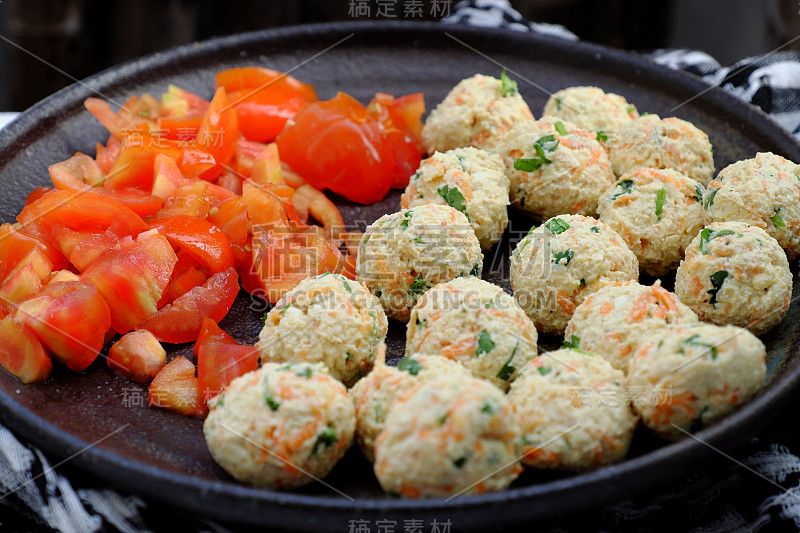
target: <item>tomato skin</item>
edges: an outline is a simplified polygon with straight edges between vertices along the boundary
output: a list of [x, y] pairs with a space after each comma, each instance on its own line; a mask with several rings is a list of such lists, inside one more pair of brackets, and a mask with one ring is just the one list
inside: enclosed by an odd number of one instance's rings
[[20, 263], [23, 259], [30, 255], [34, 248], [38, 248], [44, 255], [50, 263], [53, 270], [59, 270], [67, 267], [67, 262], [60, 250], [34, 237], [19, 230], [7, 222], [0, 226], [0, 280], [6, 280], [9, 275]]
[[[228, 164], [234, 156], [239, 135], [238, 121], [235, 109], [230, 103], [224, 88], [218, 88], [200, 124], [197, 135], [197, 147], [213, 156], [219, 166]], [[224, 171], [220, 166], [218, 175], [208, 175], [207, 179], [213, 179]]]
[[155, 337], [149, 332], [145, 330], [137, 330], [125, 334], [111, 346], [107, 360], [108, 366], [125, 377], [139, 383], [145, 383], [151, 381], [166, 364], [166, 352]]
[[227, 385], [234, 379], [258, 368], [259, 353], [254, 346], [240, 345], [217, 326], [213, 320], [205, 319], [199, 336], [194, 349], [197, 359], [197, 370], [199, 387], [206, 401], [222, 392]]
[[202, 115], [185, 117], [159, 117], [158, 122], [159, 132], [162, 137], [168, 139], [188, 143], [195, 140], [202, 120]]
[[111, 328], [120, 333], [125, 333], [131, 329], [140, 325], [157, 311], [157, 304], [170, 280], [173, 269], [177, 261], [177, 257], [167, 239], [156, 231], [152, 230], [141, 234], [134, 240], [130, 239], [104, 255], [96, 261], [81, 275], [81, 279], [92, 282], [106, 301], [111, 312]]
[[105, 188], [115, 189], [135, 187], [144, 190], [151, 190], [153, 181], [154, 161], [157, 154], [162, 153], [177, 161], [182, 158], [184, 150], [173, 144], [174, 141], [152, 136], [147, 133], [134, 133], [125, 136], [119, 153], [104, 183]]
[[216, 74], [215, 81], [216, 87], [224, 87], [229, 93], [244, 89], [257, 89], [266, 90], [276, 88], [291, 94], [295, 94], [309, 102], [318, 100], [317, 94], [313, 86], [302, 82], [293, 77], [277, 71], [261, 67], [239, 67], [225, 70]]
[[96, 145], [96, 156], [95, 158], [98, 166], [104, 174], [108, 174], [110, 172], [114, 162], [121, 148], [121, 143], [117, 137], [111, 135], [108, 140], [105, 146], [98, 142]]
[[281, 132], [289, 119], [293, 118], [300, 109], [310, 102], [302, 97], [269, 86], [263, 90], [257, 92], [251, 89], [242, 89], [229, 94], [229, 100], [234, 103], [240, 131], [243, 136], [250, 141], [263, 142], [269, 142], [275, 139]]
[[210, 217], [211, 222], [223, 231], [228, 237], [232, 244], [244, 245], [248, 237], [248, 231], [247, 210], [244, 200], [240, 197], [235, 197], [223, 203], [214, 215]]
[[149, 387], [149, 405], [168, 409], [183, 415], [192, 416], [203, 419], [208, 413], [195, 373], [195, 367], [188, 359], [178, 356], [168, 363], [157, 373]]
[[213, 272], [222, 272], [234, 266], [234, 259], [229, 239], [219, 228], [210, 222], [190, 216], [179, 215], [154, 221], [151, 226], [167, 237], [170, 242], [174, 247], [178, 247], [194, 257], [203, 265], [207, 266]]
[[157, 217], [164, 218], [181, 215], [205, 219], [208, 215], [211, 205], [209, 199], [209, 190], [210, 184], [202, 180], [192, 180], [189, 184], [181, 186], [175, 189], [171, 195], [166, 201], [164, 207], [157, 213]]
[[32, 297], [14, 306], [17, 317], [31, 328], [53, 357], [67, 365], [72, 370], [81, 371], [88, 367], [97, 357], [103, 346], [105, 335], [111, 324], [109, 308], [94, 285], [86, 281], [53, 282], [45, 286]]
[[27, 195], [25, 202], [25, 206], [30, 205], [44, 196], [56, 190], [55, 188], [43, 187], [38, 187]]
[[18, 319], [13, 315], [7, 315], [0, 322], [0, 366], [13, 375], [23, 383], [28, 383], [46, 380], [52, 370], [52, 363], [44, 348], [31, 328], [26, 325], [24, 321]]
[[385, 138], [395, 155], [395, 165], [392, 188], [405, 188], [411, 175], [415, 172], [421, 162], [423, 149], [421, 141], [422, 117], [425, 111], [424, 96], [419, 93], [404, 96], [397, 98], [385, 93], [377, 93], [368, 106], [367, 111], [372, 118], [378, 122]]
[[150, 330], [161, 342], [176, 343], [190, 342], [196, 340], [201, 330], [203, 319], [208, 318], [218, 322], [227, 315], [239, 290], [238, 275], [234, 267], [227, 270], [213, 275], [202, 285], [194, 288], [163, 307], [154, 315], [150, 317], [142, 324], [140, 328]]
[[319, 189], [329, 189], [353, 201], [365, 204], [374, 203], [382, 199], [391, 187], [395, 164], [395, 158], [392, 148], [387, 145], [377, 121], [370, 120], [365, 107], [348, 95], [340, 93], [331, 100], [311, 103], [301, 109], [276, 140], [282, 159], [307, 182]]

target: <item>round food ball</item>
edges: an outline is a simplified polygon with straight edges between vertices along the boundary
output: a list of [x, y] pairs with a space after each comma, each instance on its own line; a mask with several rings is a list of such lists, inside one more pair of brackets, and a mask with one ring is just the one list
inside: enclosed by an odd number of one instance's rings
[[418, 170], [411, 178], [401, 201], [403, 209], [428, 203], [447, 204], [463, 212], [467, 217], [483, 249], [487, 249], [500, 240], [508, 222], [507, 209], [509, 202], [509, 181], [505, 174], [503, 160], [496, 154], [469, 147], [465, 147], [443, 152], [437, 152], [422, 162]]
[[660, 280], [650, 287], [631, 281], [625, 281], [606, 286], [588, 297], [577, 307], [565, 330], [565, 340], [572, 345], [601, 356], [617, 369], [627, 373], [629, 361], [638, 346], [651, 338], [654, 333], [673, 326], [697, 323], [698, 317], [689, 307], [679, 301], [675, 295], [660, 286]]
[[483, 493], [507, 488], [521, 470], [518, 459], [520, 433], [518, 424], [503, 393], [487, 382], [471, 377], [441, 376], [425, 382], [406, 392], [394, 405], [386, 420], [386, 425], [375, 443], [375, 472], [383, 490], [407, 498], [426, 498]]
[[664, 169], [639, 168], [624, 175], [610, 188], [601, 195], [598, 208], [599, 218], [619, 233], [636, 256], [642, 269], [652, 276], [662, 276], [677, 268], [689, 243], [703, 227], [702, 197], [704, 190], [700, 183], [673, 170]]
[[639, 116], [635, 107], [627, 102], [625, 98], [619, 95], [605, 92], [601, 88], [581, 86], [563, 89], [551, 95], [544, 108], [543, 116], [549, 116], [559, 119], [568, 121], [583, 129], [607, 134], [617, 132]]
[[758, 153], [755, 158], [736, 162], [721, 170], [716, 178], [711, 181], [704, 196], [706, 223], [734, 221], [746, 222], [763, 229], [774, 238], [785, 250], [790, 261], [800, 254], [800, 204], [797, 200], [800, 196], [800, 165], [772, 153]]
[[470, 146], [486, 149], [491, 149], [497, 140], [517, 122], [534, 119], [528, 106], [516, 89], [516, 85], [506, 84], [506, 90], [501, 80], [488, 76], [477, 74], [459, 82], [431, 112], [426, 120], [421, 132], [423, 144], [429, 154], [439, 151], [443, 152], [456, 148]]
[[388, 321], [378, 300], [360, 283], [349, 279], [339, 274], [324, 274], [303, 281], [281, 298], [268, 313], [256, 347], [265, 361], [294, 363], [301, 362], [322, 363], [327, 367], [332, 376], [350, 386], [372, 368], [376, 350], [386, 337]]
[[483, 259], [479, 242], [465, 215], [448, 205], [426, 204], [381, 217], [367, 228], [359, 246], [356, 268], [357, 279], [367, 287], [380, 301], [389, 317], [405, 322], [409, 319], [411, 309], [422, 294], [435, 285], [462, 276], [481, 276]]
[[575, 215], [563, 215], [552, 218], [531, 232], [518, 243], [511, 256], [510, 279], [515, 298], [534, 323], [538, 331], [561, 335], [576, 308], [590, 294], [611, 283], [638, 279], [638, 261], [619, 235], [605, 224], [590, 217]]
[[689, 122], [676, 118], [662, 119], [656, 115], [645, 115], [633, 121], [615, 135], [610, 137], [608, 142], [609, 156], [614, 173], [619, 176], [629, 173], [640, 167], [657, 168], [670, 168], [698, 181], [705, 186], [712, 180], [714, 172], [713, 149], [707, 135]]
[[747, 328], [756, 335], [763, 334], [781, 321], [788, 310], [792, 291], [792, 276], [786, 255], [777, 242], [762, 229], [742, 222], [711, 223], [695, 237], [686, 251], [686, 257], [677, 270], [675, 285], [675, 291], [680, 300], [691, 308], [702, 321], [723, 325], [729, 324]]
[[476, 377], [489, 381], [506, 391], [509, 385], [517, 376], [517, 370], [537, 355], [537, 331], [533, 324], [513, 297], [503, 291], [500, 287], [474, 277], [456, 279], [436, 286], [423, 295], [412, 310], [406, 337], [406, 354], [432, 354], [441, 356], [461, 363]]
[[374, 461], [374, 442], [385, 426], [386, 418], [395, 402], [408, 390], [422, 382], [441, 376], [455, 376], [470, 377], [469, 372], [459, 364], [438, 356], [415, 355], [401, 360], [398, 367], [387, 366], [380, 356], [373, 369], [367, 376], [360, 380], [348, 392], [354, 404], [356, 419], [356, 441], [368, 461]]
[[647, 343], [641, 345], [631, 361], [628, 376], [629, 389], [639, 397], [632, 398], [634, 407], [646, 425], [660, 435], [673, 438], [684, 436], [682, 430], [691, 432], [729, 412], [752, 397], [763, 385], [766, 373], [765, 347], [761, 341], [747, 330], [733, 326], [720, 327], [709, 323], [661, 331]]
[[508, 399], [520, 423], [525, 465], [542, 469], [587, 470], [620, 460], [627, 454], [637, 420], [629, 405], [625, 387], [625, 375], [603, 359], [587, 352], [570, 349], [561, 349], [543, 354], [527, 364], [521, 375], [511, 386]]
[[301, 486], [326, 476], [351, 445], [355, 426], [354, 409], [343, 384], [330, 376], [323, 365], [300, 363], [288, 365], [267, 362], [259, 370], [253, 371], [233, 380], [224, 391], [209, 402], [210, 412], [204, 423], [203, 430], [208, 448], [216, 462], [237, 480], [254, 486], [273, 489], [287, 489]]
[[596, 139], [596, 134], [551, 117], [544, 117], [540, 120], [520, 123], [507, 133], [498, 144], [497, 151], [504, 159], [507, 174], [510, 179], [510, 198], [512, 205], [542, 219], [565, 213], [595, 215], [599, 195], [614, 183], [614, 179], [605, 150]]

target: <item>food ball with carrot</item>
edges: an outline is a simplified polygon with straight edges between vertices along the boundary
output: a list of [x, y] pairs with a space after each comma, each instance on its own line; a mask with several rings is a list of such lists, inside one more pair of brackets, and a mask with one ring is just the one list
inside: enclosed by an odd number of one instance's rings
[[619, 177], [640, 167], [657, 168], [670, 168], [698, 181], [705, 186], [712, 180], [714, 172], [713, 149], [706, 133], [687, 121], [672, 117], [663, 119], [653, 114], [643, 116], [633, 121], [608, 140], [609, 156], [614, 173]]
[[225, 391], [208, 402], [210, 411], [203, 427], [206, 442], [214, 460], [235, 479], [254, 486], [273, 489], [289, 489], [304, 485], [326, 476], [351, 445], [355, 427], [354, 409], [343, 384], [329, 375], [323, 365], [306, 363], [288, 364], [266, 363], [258, 370], [250, 372], [232, 381]]
[[625, 375], [599, 356], [580, 350], [568, 348], [542, 354], [525, 366], [520, 377], [512, 384], [508, 399], [520, 423], [525, 465], [538, 469], [587, 470], [621, 460], [627, 453], [638, 418], [631, 409], [625, 385]]
[[374, 461], [374, 442], [385, 426], [386, 419], [396, 401], [407, 391], [422, 382], [441, 376], [450, 376], [457, 375], [466, 378], [470, 376], [469, 372], [459, 364], [439, 356], [431, 356], [417, 355], [402, 359], [396, 367], [386, 365], [382, 355], [376, 361], [372, 371], [348, 391], [354, 404], [356, 419], [356, 442], [364, 455], [370, 462]]
[[658, 331], [679, 325], [698, 323], [697, 315], [687, 306], [679, 301], [676, 295], [663, 288], [658, 281], [650, 287], [631, 281], [623, 281], [606, 286], [588, 297], [577, 307], [566, 328], [565, 339], [569, 344], [603, 357], [615, 368], [626, 373], [630, 359], [640, 344], [648, 340]]
[[501, 79], [479, 74], [460, 81], [432, 111], [426, 120], [421, 133], [424, 147], [430, 155], [437, 151], [442, 152], [460, 147], [473, 146], [477, 148], [490, 149], [513, 126], [521, 121], [533, 120], [533, 116], [528, 106], [519, 93], [516, 82], [503, 73]]
[[549, 219], [542, 225], [534, 229], [518, 243], [511, 255], [510, 266], [510, 280], [515, 298], [534, 323], [538, 331], [559, 335], [563, 333], [576, 308], [591, 294], [612, 283], [639, 279], [638, 261], [619, 235], [607, 225], [593, 218], [577, 215], [561, 215]]
[[332, 376], [349, 386], [368, 373], [372, 367], [378, 347], [383, 343], [387, 333], [388, 321], [378, 300], [360, 283], [338, 274], [324, 274], [304, 280], [280, 299], [267, 315], [256, 346], [261, 354], [262, 360], [281, 363], [294, 363], [305, 362], [325, 364]]
[[615, 133], [623, 128], [639, 116], [635, 106], [628, 103], [624, 97], [613, 93], [608, 93], [597, 87], [578, 86], [560, 90], [550, 96], [543, 110], [543, 115], [570, 122], [578, 127], [591, 131], [596, 132], [598, 140], [605, 141], [609, 135]]
[[469, 147], [442, 152], [437, 152], [422, 162], [416, 172], [410, 179], [401, 200], [403, 209], [429, 203], [447, 204], [463, 212], [467, 217], [483, 249], [488, 249], [500, 240], [508, 222], [507, 207], [509, 203], [509, 183], [504, 170], [503, 160], [496, 154]]
[[694, 326], [664, 330], [640, 346], [630, 363], [628, 378], [629, 390], [636, 392], [631, 402], [646, 425], [660, 435], [670, 438], [682, 437], [685, 432], [692, 432], [724, 415], [751, 398], [763, 385], [766, 373], [764, 344], [749, 331], [735, 326], [718, 326], [710, 324], [699, 324]]
[[376, 439], [374, 471], [383, 489], [390, 494], [406, 498], [444, 498], [459, 495], [479, 494], [505, 489], [516, 479], [521, 470], [519, 463], [520, 428], [504, 394], [496, 387], [485, 381], [470, 377], [448, 375], [431, 379], [405, 392], [393, 406], [387, 418], [385, 428]]
[[406, 336], [406, 354], [430, 354], [461, 362], [475, 377], [486, 379], [505, 391], [517, 376], [518, 370], [537, 355], [537, 331], [533, 324], [513, 297], [497, 286], [474, 277], [456, 279], [436, 286], [423, 295], [412, 310]]
[[710, 223], [692, 241], [676, 274], [675, 291], [680, 300], [691, 308], [702, 321], [723, 325], [729, 324], [747, 328], [756, 335], [763, 334], [780, 322], [788, 311], [791, 297], [793, 280], [786, 254], [775, 239], [770, 236], [761, 228], [741, 222]]
[[517, 125], [504, 136], [497, 146], [498, 153], [503, 157], [510, 182], [510, 198], [512, 205], [538, 218], [545, 219], [564, 213], [595, 215], [599, 195], [614, 183], [614, 178], [606, 152], [596, 138], [596, 134], [554, 117], [544, 117], [537, 121], [524, 121]]
[[739, 161], [724, 168], [710, 183], [704, 197], [706, 223], [734, 221], [746, 222], [763, 229], [774, 238], [785, 250], [790, 261], [800, 254], [800, 204], [797, 200], [800, 196], [800, 166], [791, 161], [772, 153], [758, 153], [755, 158]]
[[388, 317], [407, 322], [412, 308], [423, 293], [437, 284], [464, 276], [481, 276], [483, 259], [479, 242], [466, 216], [460, 211], [447, 205], [425, 204], [382, 216], [367, 228], [359, 246], [355, 276], [380, 300]]
[[702, 198], [704, 190], [700, 183], [673, 170], [646, 168], [642, 167], [622, 176], [616, 183], [601, 195], [598, 208], [599, 218], [620, 234], [639, 260], [640, 268], [652, 276], [661, 276], [675, 270], [683, 257], [686, 247], [704, 226], [703, 219]]

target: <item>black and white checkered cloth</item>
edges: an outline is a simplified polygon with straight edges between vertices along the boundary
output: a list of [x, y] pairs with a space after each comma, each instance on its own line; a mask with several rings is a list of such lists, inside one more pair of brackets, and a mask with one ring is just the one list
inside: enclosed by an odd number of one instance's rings
[[[738, 533], [780, 530], [795, 531], [800, 529], [800, 431], [790, 425], [791, 415], [787, 412], [780, 422], [775, 423], [733, 455], [738, 462], [730, 461], [700, 469], [680, 481], [661, 487], [657, 494], [647, 494], [600, 509], [590, 510], [536, 530], [565, 532], [602, 531], [628, 532], [651, 531], [691, 531], [695, 533]], [[8, 430], [0, 426], [0, 531], [58, 531], [66, 533], [177, 531], [233, 531], [219, 524], [199, 520], [175, 510], [100, 486], [76, 472], [65, 474], [52, 468], [52, 463], [35, 447], [22, 443]], [[746, 59], [724, 68], [706, 53], [687, 50], [660, 50], [650, 54], [653, 60], [669, 67], [688, 71], [760, 107], [790, 132], [800, 136], [800, 59], [796, 53], [782, 52]], [[512, 31], [531, 31], [571, 40], [578, 38], [564, 27], [527, 21], [504, 0], [470, 0], [456, 4], [453, 14], [442, 23], [506, 28]], [[774, 483], [787, 488], [781, 491]]]

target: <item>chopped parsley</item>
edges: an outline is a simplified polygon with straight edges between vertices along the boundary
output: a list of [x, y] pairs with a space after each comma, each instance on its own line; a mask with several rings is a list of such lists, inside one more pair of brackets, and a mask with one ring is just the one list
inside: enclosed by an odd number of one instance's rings
[[268, 312], [264, 312], [261, 318], [262, 325], [263, 324], [265, 324], [268, 318], [269, 313]]
[[338, 437], [334, 428], [329, 426], [319, 434], [313, 446], [311, 454], [312, 456], [318, 453], [319, 449], [324, 446], [326, 448], [332, 446], [338, 442]]
[[470, 271], [470, 275], [478, 277], [479, 275], [480, 277], [481, 270], [480, 265], [476, 263]]
[[[627, 114], [633, 114], [636, 110], [634, 106], [633, 105], [629, 105], [626, 109]], [[646, 113], [642, 115], [642, 116], [646, 115]]]
[[562, 121], [557, 121], [554, 125], [557, 132], [561, 135], [567, 135], [568, 131]]
[[562, 348], [573, 349], [578, 349], [580, 345], [580, 338], [576, 335], [571, 335], [569, 340], [565, 339], [562, 344]]
[[709, 209], [709, 207], [713, 206], [714, 199], [719, 189], [713, 189], [715, 190], [707, 191], [708, 195], [705, 202], [704, 207], [705, 211]]
[[266, 403], [270, 408], [272, 411], [276, 411], [280, 408], [280, 403], [275, 400], [272, 396], [268, 395], [265, 398]]
[[506, 381], [516, 372], [516, 368], [511, 363], [516, 353], [519, 346], [519, 341], [518, 341], [512, 353], [508, 359], [501, 368], [496, 377], [505, 381]]
[[547, 154], [551, 153], [556, 150], [560, 143], [552, 134], [541, 138], [534, 143], [533, 147], [539, 157], [535, 158], [519, 158], [514, 160], [514, 166], [515, 170], [527, 172], [533, 172], [537, 170], [544, 164], [551, 164], [553, 161], [547, 158]]
[[416, 277], [414, 281], [410, 287], [408, 291], [409, 296], [421, 295], [431, 287], [428, 284], [421, 275]]
[[548, 223], [544, 226], [554, 234], [559, 234], [565, 231], [570, 228], [570, 225], [561, 219], [556, 217], [547, 222]]
[[342, 283], [345, 290], [349, 293], [353, 292], [347, 280], [342, 280]]
[[412, 375], [416, 376], [423, 367], [421, 363], [417, 360], [405, 357], [401, 360], [398, 365], [398, 370], [405, 371]]
[[599, 227], [597, 226], [593, 226], [590, 228], [591, 232], [595, 233], [599, 233], [600, 231]]
[[[702, 342], [697, 340], [701, 337], [699, 334], [695, 334], [682, 341], [682, 345], [688, 346], [692, 346], [699, 347], [707, 349], [710, 355], [712, 361], [716, 360], [718, 356], [718, 351], [717, 347], [711, 344]], [[681, 346], [680, 351], [683, 354], [685, 354], [684, 348], [685, 347]]]
[[609, 199], [613, 201], [623, 195], [628, 194], [632, 192], [634, 186], [634, 182], [631, 180], [620, 180], [616, 185], [617, 188], [621, 188], [621, 191], [611, 196]]
[[541, 376], [545, 376], [551, 373], [553, 370], [549, 367], [537, 367], [537, 370]]
[[402, 229], [407, 229], [410, 220], [409, 220], [412, 216], [412, 212], [410, 211], [406, 211], [403, 219], [398, 226]]
[[561, 252], [553, 252], [553, 257], [552, 262], [555, 264], [560, 264], [562, 260], [566, 259], [565, 266], [569, 265], [569, 264], [575, 253], [573, 250], [568, 249]]
[[694, 197], [697, 202], [700, 203], [702, 202], [703, 192], [702, 186], [700, 184], [696, 184], [698, 185], [695, 185], [695, 197]]
[[466, 212], [465, 199], [458, 187], [449, 187], [447, 184], [437, 189], [438, 194], [440, 195], [449, 206], [465, 214], [468, 220], [470, 220], [469, 216]]
[[[556, 108], [557, 110], [561, 110], [562, 108], [562, 101], [560, 98], [556, 98]], [[797, 178], [800, 180], [800, 177]]]
[[501, 92], [504, 97], [508, 96], [512, 96], [517, 93], [518, 85], [516, 81], [511, 79], [506, 73], [506, 69], [504, 68], [501, 74]]
[[658, 220], [661, 220], [664, 205], [666, 198], [666, 192], [665, 188], [662, 188], [657, 191], [656, 197], [655, 208], [655, 213]]
[[596, 134], [596, 140], [599, 142], [605, 142], [608, 140], [608, 136], [602, 130], [598, 130]]
[[772, 223], [775, 228], [784, 228], [785, 224], [779, 212], [780, 212], [780, 208], [776, 208], [775, 213], [770, 219]]
[[309, 378], [311, 377], [312, 373], [312, 369], [309, 367], [305, 367], [304, 369], [296, 371], [296, 375], [300, 377]]
[[725, 280], [729, 275], [728, 271], [721, 270], [723, 271], [718, 271], [711, 275], [710, 278], [713, 288], [706, 292], [712, 296], [709, 302], [712, 306], [715, 306], [717, 302], [717, 295], [723, 284]]
[[484, 330], [481, 330], [478, 336], [478, 346], [474, 355], [478, 356], [482, 354], [491, 352], [495, 347], [495, 343], [491, 339], [488, 333]]
[[735, 234], [735, 232], [731, 230], [726, 229], [718, 230], [714, 230], [710, 228], [704, 228], [700, 234], [700, 249], [703, 254], [708, 254], [709, 252], [707, 248], [709, 242], [718, 237]]
[[485, 401], [482, 407], [481, 410], [482, 413], [492, 415], [495, 411], [493, 406], [487, 401], [486, 403]]
[[420, 237], [415, 237], [414, 240], [415, 243], [420, 244], [424, 244], [424, 242], [422, 238]]

